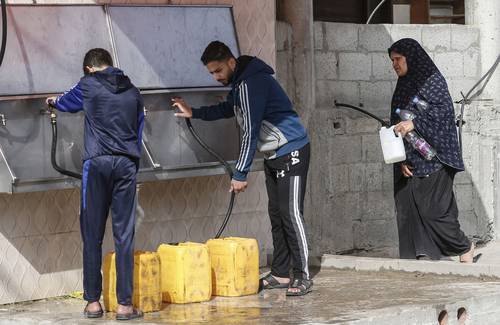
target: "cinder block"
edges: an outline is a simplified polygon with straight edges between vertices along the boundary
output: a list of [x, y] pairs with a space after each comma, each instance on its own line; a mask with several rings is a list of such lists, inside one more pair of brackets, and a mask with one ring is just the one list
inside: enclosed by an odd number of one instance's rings
[[314, 46], [315, 50], [322, 50], [324, 47], [324, 23], [319, 21], [315, 21], [313, 26], [314, 30]]
[[377, 82], [360, 82], [360, 93], [361, 101], [365, 107], [370, 111], [374, 111], [381, 112], [385, 118], [389, 118], [390, 116], [391, 103], [393, 92], [391, 82], [387, 81], [379, 81]]
[[378, 51], [386, 53], [392, 42], [390, 34], [390, 25], [361, 25], [359, 32], [359, 45], [364, 49], [371, 52]]
[[445, 78], [463, 77], [464, 73], [463, 62], [463, 55], [459, 52], [448, 52], [446, 53], [436, 53], [434, 59], [436, 65], [443, 74]]
[[[322, 109], [318, 108], [319, 109], [314, 110], [314, 116], [310, 123], [316, 127], [309, 129], [310, 134], [314, 134], [324, 138], [324, 140], [328, 140], [337, 135], [345, 133], [345, 124], [344, 120], [341, 115], [338, 111], [331, 108], [326, 108]], [[335, 125], [336, 122], [339, 125]]]
[[[334, 89], [339, 83], [335, 81], [323, 80], [316, 80], [316, 106], [322, 108], [329, 108], [333, 107], [335, 98], [334, 97]], [[357, 87], [357, 83], [353, 83]], [[359, 100], [359, 94], [357, 96]], [[355, 92], [359, 93], [358, 90]]]
[[[478, 80], [472, 79], [458, 78], [451, 80], [447, 80], [448, 88], [453, 101], [457, 101], [462, 99], [460, 92], [464, 92], [464, 96], [471, 88], [476, 82]], [[471, 109], [471, 106], [466, 106], [466, 109], [469, 110]]]
[[332, 205], [328, 206], [329, 210], [322, 217], [322, 225], [321, 232], [322, 242], [326, 251], [332, 252], [349, 250], [353, 248], [353, 234], [351, 230], [353, 221], [350, 212], [348, 214], [349, 208], [346, 202], [345, 198], [348, 193], [344, 193], [334, 197]]
[[365, 164], [363, 163], [357, 163], [349, 165], [349, 187], [350, 191], [355, 192], [357, 192], [365, 190]]
[[326, 43], [329, 51], [342, 51], [347, 50], [352, 51], [357, 49], [358, 43], [358, 33], [359, 25], [355, 24], [335, 23], [325, 22], [324, 26], [326, 33]]
[[476, 48], [471, 48], [469, 49], [463, 53], [464, 65], [464, 73], [465, 77], [471, 77], [473, 78], [478, 77], [479, 73], [480, 65], [480, 59], [479, 50]]
[[354, 249], [371, 249], [376, 247], [393, 246], [397, 246], [397, 229], [395, 220], [387, 221], [389, 220], [372, 220], [374, 221], [362, 222], [353, 222], [354, 244]]
[[451, 47], [453, 50], [462, 51], [467, 49], [472, 46], [479, 47], [479, 36], [480, 30], [476, 27], [469, 26], [463, 25], [452, 25], [451, 30]]
[[345, 81], [338, 81], [316, 80], [316, 101], [317, 106], [322, 107], [333, 107], [335, 99], [339, 102], [355, 104], [359, 104], [360, 100], [359, 89], [359, 85], [357, 82]]
[[479, 236], [478, 235], [478, 227], [477, 218], [474, 212], [472, 211], [464, 211], [460, 210], [460, 212], [458, 216], [458, 218], [460, 225], [461, 230], [465, 233], [466, 236], [470, 238], [475, 237], [481, 237]]
[[379, 163], [367, 163], [365, 166], [365, 191], [378, 191], [382, 190], [382, 186], [383, 180], [382, 181], [383, 173], [383, 168], [382, 163], [378, 162]]
[[329, 165], [330, 169], [330, 193], [340, 193], [349, 191], [349, 165], [345, 164], [339, 165], [335, 165], [331, 164]]
[[[364, 208], [363, 220], [395, 220], [394, 215], [394, 199], [392, 191], [371, 191], [367, 193], [367, 197], [364, 203]], [[375, 170], [380, 167], [374, 166]]]
[[422, 44], [425, 49], [429, 51], [442, 51], [449, 50], [451, 46], [451, 25], [428, 25], [422, 28]]
[[373, 134], [378, 132], [380, 123], [375, 120], [371, 118], [368, 118], [360, 114], [357, 118], [346, 118], [346, 134], [364, 134], [368, 133]]
[[336, 56], [334, 52], [324, 52], [316, 51], [314, 59], [315, 60], [316, 76], [318, 80], [324, 79], [333, 80], [337, 79], [337, 60]]
[[394, 187], [394, 165], [392, 164], [385, 164], [384, 162], [383, 167], [383, 181], [382, 190], [384, 191], [388, 191], [392, 192]]
[[372, 75], [375, 80], [385, 80], [392, 81], [398, 78], [392, 66], [392, 63], [388, 54], [386, 53], [371, 53], [372, 61]]
[[[383, 162], [383, 156], [381, 148], [380, 139], [377, 133], [370, 135], [366, 135], [362, 137], [362, 141], [363, 161], [368, 162], [376, 162], [380, 164]], [[382, 171], [380, 168], [379, 172], [381, 173]]]
[[[350, 193], [345, 193], [344, 197], [343, 202], [345, 202], [345, 213], [346, 219], [353, 221], [354, 220], [361, 220], [363, 213], [363, 208], [361, 203], [363, 196], [364, 198], [364, 193], [354, 192], [348, 192]], [[349, 232], [352, 228], [352, 221], [350, 224]]]
[[454, 185], [457, 204], [460, 212], [471, 211], [473, 210], [473, 188], [472, 184], [462, 184], [458, 185]]
[[420, 43], [421, 43], [422, 37], [422, 25], [410, 25], [398, 24], [394, 24], [391, 29], [391, 33], [392, 41], [395, 42], [403, 38], [410, 38], [414, 39]]
[[361, 136], [351, 136], [335, 136], [332, 140], [332, 147], [336, 149], [332, 153], [332, 159], [331, 163], [338, 165], [341, 164], [359, 163], [361, 160]]
[[371, 58], [369, 54], [357, 53], [339, 53], [338, 63], [339, 73], [339, 80], [370, 80], [371, 72]]

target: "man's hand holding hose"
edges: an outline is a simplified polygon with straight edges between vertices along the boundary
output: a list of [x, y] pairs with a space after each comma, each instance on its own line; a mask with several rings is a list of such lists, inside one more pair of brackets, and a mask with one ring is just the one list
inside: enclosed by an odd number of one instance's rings
[[[192, 112], [192, 108], [185, 102], [183, 98], [179, 97], [173, 97], [172, 100], [172, 106], [178, 109], [180, 111], [175, 113], [175, 117], [186, 118], [192, 118], [193, 114]], [[248, 181], [239, 181], [232, 178], [229, 192], [233, 192], [237, 194], [245, 191], [248, 185]]]

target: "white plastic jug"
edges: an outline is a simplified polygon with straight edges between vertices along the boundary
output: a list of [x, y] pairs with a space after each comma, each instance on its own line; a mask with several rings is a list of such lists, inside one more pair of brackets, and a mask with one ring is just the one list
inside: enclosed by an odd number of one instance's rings
[[379, 132], [380, 138], [384, 159], [386, 164], [390, 164], [406, 160], [405, 147], [404, 148], [403, 138], [399, 135], [394, 134], [394, 126], [390, 127], [382, 127]]

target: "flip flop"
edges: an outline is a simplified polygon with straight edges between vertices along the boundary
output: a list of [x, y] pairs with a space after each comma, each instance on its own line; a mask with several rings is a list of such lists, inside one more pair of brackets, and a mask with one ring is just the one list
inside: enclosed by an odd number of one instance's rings
[[294, 279], [294, 280], [289, 287], [290, 288], [296, 288], [300, 290], [296, 292], [287, 291], [286, 296], [302, 296], [307, 294], [312, 291], [313, 282], [312, 280], [302, 279]]
[[473, 257], [473, 263], [477, 263], [480, 258], [481, 258], [482, 254], [483, 253], [481, 253], [477, 254], [477, 255]]
[[141, 318], [144, 316], [143, 312], [134, 308], [132, 312], [131, 313], [121, 314], [116, 313], [116, 320], [119, 321], [126, 321]]
[[85, 317], [91, 319], [100, 318], [102, 317], [104, 313], [101, 305], [101, 309], [98, 311], [92, 312], [87, 310], [88, 306], [88, 303], [87, 306], [85, 308], [83, 313]]
[[[273, 289], [287, 288], [289, 287], [289, 283], [281, 283], [273, 276], [269, 273], [259, 281], [259, 289], [261, 290], [266, 289], [264, 290]], [[266, 283], [268, 284], [264, 284], [264, 281], [268, 282]]]
[[84, 311], [84, 315], [85, 317], [90, 319], [99, 318], [103, 317], [103, 310], [101, 310], [96, 312]]

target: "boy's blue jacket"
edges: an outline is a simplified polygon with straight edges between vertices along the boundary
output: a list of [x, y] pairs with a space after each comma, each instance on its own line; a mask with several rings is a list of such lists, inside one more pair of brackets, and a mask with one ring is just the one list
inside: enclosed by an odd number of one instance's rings
[[262, 151], [267, 159], [272, 159], [286, 155], [301, 148], [309, 142], [307, 134], [287, 95], [273, 76], [274, 70], [261, 60], [255, 57], [241, 56], [237, 61], [237, 66], [231, 83], [232, 88], [225, 101], [217, 105], [201, 107], [193, 110], [193, 118], [209, 121], [236, 116], [238, 122], [243, 132], [240, 151], [233, 178], [240, 181], [245, 181], [250, 169], [256, 150]]
[[141, 153], [142, 132], [144, 121], [143, 101], [138, 89], [133, 85], [128, 77], [119, 69], [113, 67], [109, 67], [104, 70], [93, 73], [83, 77], [73, 88], [57, 98], [54, 104], [59, 111], [74, 113], [83, 110], [85, 114], [84, 137], [84, 151], [82, 159], [86, 160], [103, 155], [124, 155], [139, 161]]

